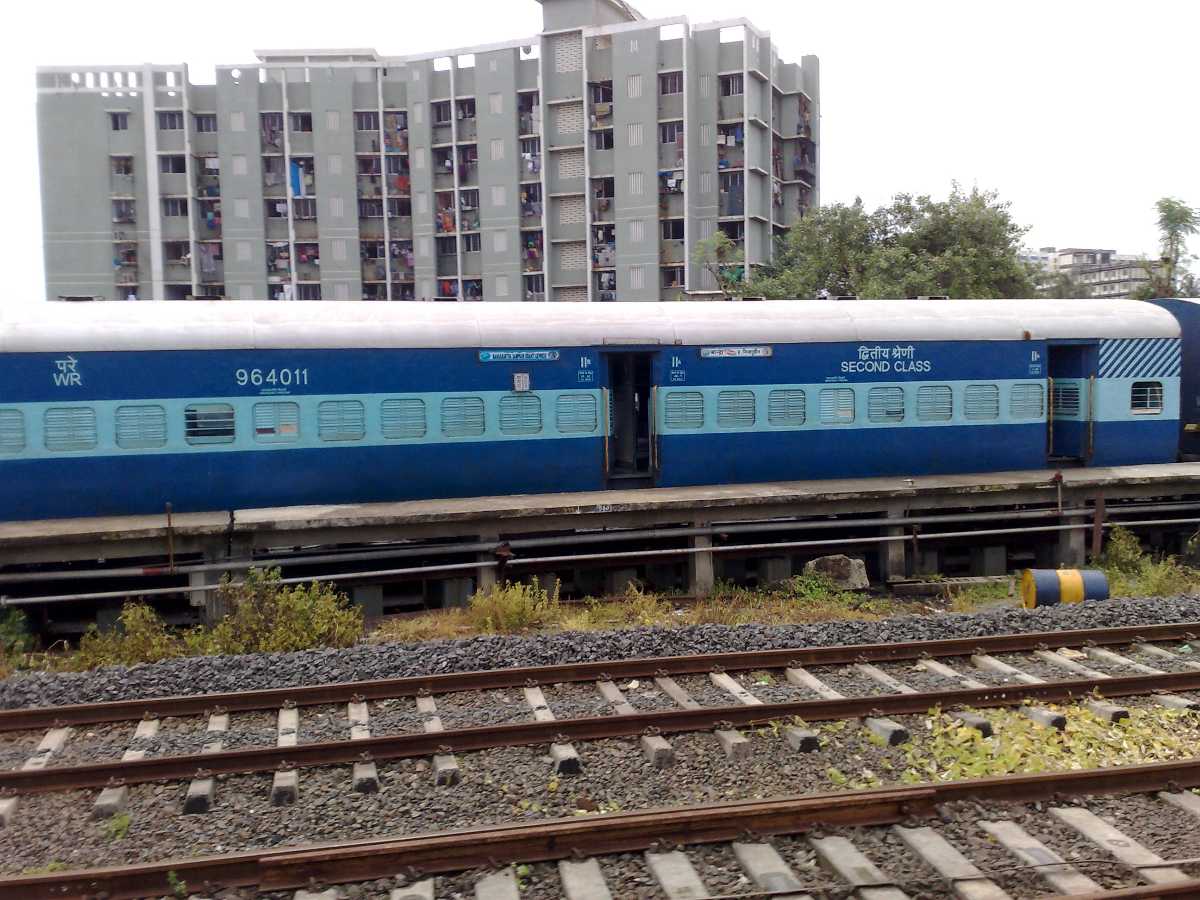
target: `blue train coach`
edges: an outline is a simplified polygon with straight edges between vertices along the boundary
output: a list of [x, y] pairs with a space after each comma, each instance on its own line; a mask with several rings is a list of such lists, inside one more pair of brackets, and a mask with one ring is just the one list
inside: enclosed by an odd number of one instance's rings
[[1179, 439], [1180, 325], [1169, 311], [1143, 302], [1047, 301], [901, 301], [551, 305], [495, 303], [457, 304], [236, 303], [50, 304], [0, 311], [0, 520], [161, 512], [168, 502], [178, 511], [637, 487], [1168, 462], [1176, 459]]

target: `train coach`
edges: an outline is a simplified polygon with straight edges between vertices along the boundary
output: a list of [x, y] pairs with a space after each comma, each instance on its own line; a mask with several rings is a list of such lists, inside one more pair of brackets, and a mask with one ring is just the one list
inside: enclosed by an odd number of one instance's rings
[[1177, 316], [1157, 305], [1124, 301], [922, 301], [896, 301], [551, 305], [507, 303], [445, 304], [235, 303], [43, 305], [0, 311], [0, 520], [128, 514], [246, 508], [582, 490], [1172, 462], [1178, 457], [1180, 434], [1181, 327]]

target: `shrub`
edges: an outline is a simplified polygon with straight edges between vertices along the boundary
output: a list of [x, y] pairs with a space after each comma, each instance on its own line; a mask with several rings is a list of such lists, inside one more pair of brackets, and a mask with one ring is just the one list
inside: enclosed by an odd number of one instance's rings
[[527, 584], [506, 582], [493, 585], [484, 591], [478, 591], [469, 598], [467, 620], [481, 631], [497, 633], [510, 633], [547, 626], [557, 621], [561, 613], [557, 583], [553, 591], [549, 593], [542, 588], [538, 579]]
[[1200, 571], [1180, 563], [1173, 555], [1155, 559], [1143, 551], [1136, 536], [1126, 528], [1114, 527], [1109, 533], [1106, 548], [1099, 562], [1110, 582], [1110, 594], [1115, 597], [1130, 596], [1163, 596], [1194, 592], [1200, 585]]
[[92, 624], [81, 638], [77, 652], [63, 660], [64, 667], [77, 670], [85, 670], [104, 665], [130, 665], [153, 662], [184, 655], [186, 647], [178, 634], [170, 630], [160, 616], [146, 603], [127, 603], [122, 609], [116, 628], [101, 632]]
[[1106, 571], [1129, 575], [1138, 575], [1146, 561], [1146, 556], [1136, 535], [1127, 529], [1118, 526], [1110, 529], [1104, 550], [1099, 563]]

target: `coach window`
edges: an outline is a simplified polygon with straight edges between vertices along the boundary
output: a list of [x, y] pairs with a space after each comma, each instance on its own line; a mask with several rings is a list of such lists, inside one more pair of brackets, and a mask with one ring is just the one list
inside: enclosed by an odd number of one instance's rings
[[594, 395], [584, 393], [560, 394], [556, 401], [556, 430], [561, 433], [592, 433], [596, 430], [598, 422], [597, 403]]
[[24, 417], [22, 411], [17, 409], [0, 409], [0, 454], [14, 454], [22, 452], [25, 448], [25, 440]]
[[802, 426], [806, 420], [806, 396], [804, 390], [790, 389], [771, 390], [768, 395], [768, 423], [773, 426], [784, 427], [793, 427]]
[[381, 429], [384, 438], [390, 440], [423, 438], [426, 434], [427, 428], [425, 402], [418, 398], [385, 399], [381, 404]]
[[318, 406], [318, 435], [320, 440], [329, 442], [361, 440], [365, 435], [365, 408], [361, 401], [323, 401]]
[[115, 416], [116, 445], [122, 449], [154, 449], [164, 447], [167, 442], [167, 421], [165, 408], [159, 405], [130, 405], [117, 407]]
[[1159, 414], [1163, 412], [1164, 406], [1164, 395], [1162, 382], [1154, 381], [1134, 382], [1131, 389], [1131, 411], [1135, 414]]
[[1015, 420], [1026, 419], [1041, 419], [1045, 416], [1044, 403], [1044, 389], [1041, 384], [1031, 383], [1020, 383], [1012, 386], [1010, 393], [1010, 417]]
[[874, 423], [897, 423], [903, 421], [905, 412], [904, 396], [903, 389], [899, 387], [878, 387], [870, 389], [868, 397], [868, 419]]
[[540, 398], [534, 394], [521, 392], [509, 394], [501, 398], [499, 406], [499, 419], [501, 433], [509, 435], [536, 434], [542, 431], [542, 411]]
[[853, 389], [844, 388], [824, 389], [820, 392], [819, 402], [820, 406], [820, 415], [822, 424], [846, 424], [853, 423], [855, 419], [855, 399]]
[[702, 428], [704, 424], [704, 399], [702, 393], [694, 391], [675, 391], [667, 394], [665, 400], [665, 421], [667, 429], [678, 430], [694, 430]]
[[752, 391], [744, 390], [719, 391], [717, 409], [717, 423], [720, 428], [748, 428], [754, 426], [756, 419], [755, 395]]
[[192, 404], [185, 407], [185, 439], [189, 445], [203, 445], [232, 443], [235, 438], [235, 419], [234, 410], [231, 405], [222, 403]]
[[93, 449], [97, 444], [97, 427], [95, 410], [89, 407], [64, 407], [47, 409], [45, 413], [44, 424], [45, 447], [48, 451], [75, 451]]
[[917, 418], [922, 421], [947, 421], [951, 419], [953, 414], [953, 396], [952, 389], [947, 385], [928, 385], [919, 387], [917, 398]]
[[965, 417], [970, 420], [990, 420], [999, 418], [999, 389], [997, 385], [983, 384], [974, 384], [966, 386], [964, 394], [964, 409]]
[[483, 436], [485, 429], [485, 417], [484, 402], [481, 398], [472, 396], [444, 397], [441, 406], [441, 426], [443, 435], [449, 437], [474, 437]]
[[300, 416], [298, 403], [293, 402], [262, 402], [254, 404], [253, 411], [254, 438], [257, 443], [287, 443], [297, 441], [300, 435]]

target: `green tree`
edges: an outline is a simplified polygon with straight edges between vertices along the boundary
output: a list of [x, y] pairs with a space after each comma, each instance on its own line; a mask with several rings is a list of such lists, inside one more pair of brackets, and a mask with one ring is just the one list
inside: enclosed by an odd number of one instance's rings
[[820, 208], [793, 226], [778, 244], [773, 264], [757, 269], [745, 292], [773, 298], [812, 297], [825, 290], [834, 295], [851, 294], [870, 297], [905, 297], [940, 294], [957, 298], [1006, 298], [1034, 296], [1034, 287], [1030, 268], [1019, 260], [1020, 242], [1027, 230], [1013, 220], [1008, 202], [1001, 201], [995, 191], [963, 191], [956, 183], [945, 201], [923, 195], [896, 194], [891, 203], [870, 214], [858, 198], [851, 205], [835, 204]]
[[744, 279], [744, 255], [742, 249], [722, 231], [718, 230], [711, 237], [698, 241], [693, 250], [693, 262], [711, 275], [716, 288], [722, 295], [723, 299], [729, 299], [733, 296], [744, 294], [746, 290]]
[[1200, 232], [1200, 209], [1190, 207], [1180, 199], [1165, 196], [1156, 202], [1158, 228], [1160, 233], [1161, 265], [1155, 265], [1147, 261], [1142, 264], [1150, 279], [1149, 283], [1138, 289], [1134, 295], [1135, 299], [1151, 299], [1157, 297], [1196, 296], [1197, 280], [1188, 270], [1188, 263], [1195, 257], [1187, 253], [1187, 239]]

